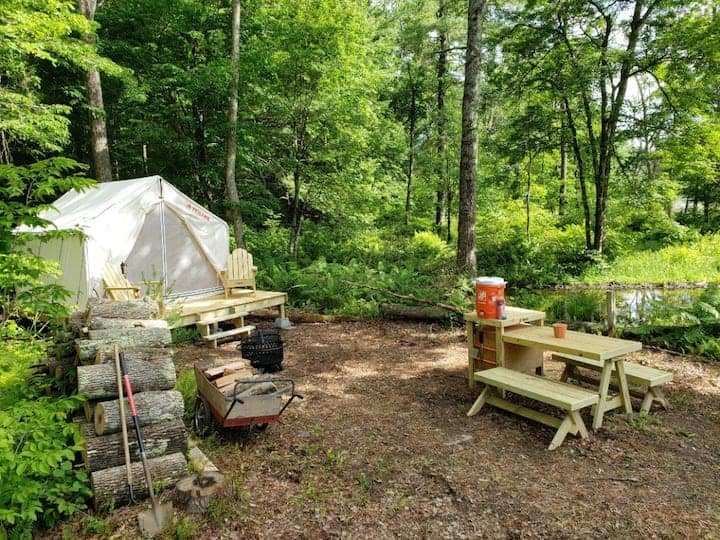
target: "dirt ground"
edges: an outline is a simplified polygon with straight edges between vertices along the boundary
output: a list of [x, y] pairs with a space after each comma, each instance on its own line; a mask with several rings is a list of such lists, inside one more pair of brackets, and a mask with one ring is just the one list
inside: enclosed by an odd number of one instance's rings
[[[286, 344], [283, 376], [292, 377], [305, 400], [293, 402], [279, 422], [243, 438], [237, 430], [226, 430], [199, 443], [202, 449], [235, 484], [235, 497], [188, 528], [193, 538], [717, 538], [720, 527], [720, 366], [646, 350], [632, 355], [631, 360], [674, 372], [674, 381], [665, 388], [672, 410], [654, 410], [652, 415], [628, 423], [621, 413], [608, 413], [603, 427], [586, 442], [570, 435], [558, 450], [547, 451], [553, 429], [488, 406], [469, 419], [465, 414], [478, 394], [467, 387], [464, 328], [449, 329], [430, 324], [379, 321], [355, 323], [301, 324], [282, 332]], [[175, 357], [180, 370], [203, 358], [238, 358], [237, 343], [229, 343], [214, 351], [200, 346], [180, 346]], [[125, 538], [137, 533], [130, 519], [113, 534]], [[546, 358], [547, 376], [560, 378], [560, 365]], [[585, 411], [586, 425], [592, 421]]]

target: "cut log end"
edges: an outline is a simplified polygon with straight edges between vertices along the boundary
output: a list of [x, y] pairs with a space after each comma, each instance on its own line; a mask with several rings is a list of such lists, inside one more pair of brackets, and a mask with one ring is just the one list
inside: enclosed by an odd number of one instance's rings
[[232, 485], [221, 473], [212, 471], [213, 472], [206, 472], [200, 475], [194, 475], [179, 480], [175, 486], [174, 499], [175, 504], [190, 514], [199, 514], [207, 509], [211, 501], [218, 498], [227, 497], [232, 494]]

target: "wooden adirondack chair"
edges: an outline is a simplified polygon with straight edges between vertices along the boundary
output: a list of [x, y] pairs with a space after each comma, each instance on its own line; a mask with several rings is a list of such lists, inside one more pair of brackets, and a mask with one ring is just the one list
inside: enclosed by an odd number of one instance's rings
[[225, 292], [225, 298], [230, 296], [233, 288], [246, 287], [251, 287], [253, 291], [256, 291], [255, 277], [258, 271], [257, 267], [253, 265], [253, 259], [251, 254], [244, 249], [238, 248], [231, 253], [228, 258], [226, 271], [220, 271], [220, 276]]
[[102, 278], [106, 296], [115, 301], [124, 300], [130, 300], [140, 298], [140, 288], [131, 284], [126, 277], [117, 266], [108, 263], [103, 269]]

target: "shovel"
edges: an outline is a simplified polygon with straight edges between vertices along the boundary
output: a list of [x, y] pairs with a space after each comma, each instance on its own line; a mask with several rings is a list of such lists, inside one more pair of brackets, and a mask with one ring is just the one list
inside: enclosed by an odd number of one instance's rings
[[120, 358], [124, 359], [124, 352], [119, 353], [118, 346], [114, 345], [114, 357], [116, 373], [119, 402], [119, 408], [121, 423], [123, 442], [123, 447], [125, 456], [126, 471], [130, 502], [135, 504], [136, 502], [133, 491], [133, 484], [131, 462], [128, 439], [126, 421], [122, 384], [122, 374], [120, 362]]
[[171, 522], [173, 515], [173, 509], [170, 503], [160, 504], [157, 500], [154, 493], [150, 472], [139, 422], [133, 396], [132, 389], [124, 356], [123, 354], [120, 359], [124, 385], [134, 425], [138, 446], [142, 461], [147, 486], [152, 505], [152, 511], [142, 511], [138, 516], [138, 521], [140, 529], [144, 536], [151, 538], [161, 533], [164, 527]]

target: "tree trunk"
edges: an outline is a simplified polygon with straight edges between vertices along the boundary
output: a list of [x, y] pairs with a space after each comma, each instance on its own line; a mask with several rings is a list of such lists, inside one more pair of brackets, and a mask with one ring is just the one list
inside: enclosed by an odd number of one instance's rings
[[[112, 182], [112, 170], [106, 129], [105, 114], [100, 73], [94, 70], [85, 72], [85, 78], [90, 118], [91, 153], [95, 178], [101, 182]], [[78, 0], [78, 7], [80, 11], [89, 21], [93, 21], [97, 5], [97, 0]], [[88, 43], [94, 43], [94, 38], [88, 36], [84, 37]]]
[[576, 163], [576, 171], [581, 193], [581, 201], [583, 209], [585, 237], [585, 245], [588, 250], [592, 248], [590, 215], [590, 211], [585, 174], [585, 164], [578, 136], [577, 128], [574, 121], [574, 117], [571, 111], [568, 98], [563, 96], [564, 108], [567, 118], [571, 134], [571, 141]]
[[[141, 392], [133, 396], [137, 411], [139, 421], [141, 426], [155, 424], [183, 417], [184, 407], [182, 395], [179, 391], [170, 390], [168, 391], [159, 391]], [[94, 409], [94, 424], [97, 435], [106, 435], [120, 431], [119, 399], [99, 402]], [[132, 419], [129, 406], [125, 398], [126, 422], [128, 426], [132, 425]]]
[[[129, 375], [135, 392], [170, 390], [176, 385], [176, 374], [174, 364], [171, 358], [163, 358], [154, 361], [126, 360]], [[77, 373], [78, 393], [89, 399], [116, 398], [118, 396], [116, 375], [114, 363], [77, 366]]]
[[565, 209], [567, 202], [567, 152], [566, 129], [566, 121], [563, 115], [561, 119], [560, 144], [560, 161], [559, 182], [560, 184], [558, 198], [558, 216], [563, 217], [565, 213]]
[[239, 208], [239, 198], [236, 179], [237, 127], [238, 106], [239, 68], [240, 0], [232, 0], [232, 39], [231, 62], [231, 83], [229, 91], [228, 124], [226, 156], [225, 175], [226, 192], [228, 199], [230, 219], [236, 239], [237, 246], [244, 248], [244, 234], [242, 217]]
[[481, 59], [482, 23], [485, 7], [485, 0], [469, 0], [468, 13], [467, 46], [465, 64], [465, 75], [462, 112], [462, 134], [460, 168], [457, 265], [459, 272], [475, 276], [477, 271], [475, 247], [478, 136], [477, 132], [478, 116], [478, 99], [479, 76]]
[[[129, 492], [127, 482], [127, 473], [125, 465], [119, 466], [93, 472], [91, 476], [95, 508], [117, 507], [129, 502]], [[187, 474], [187, 463], [183, 453], [179, 452], [147, 460], [154, 487], [159, 484], [164, 490], [173, 487], [180, 478]], [[136, 497], [147, 497], [148, 493], [142, 463], [132, 463], [133, 493]]]
[[[601, 45], [600, 69], [601, 77], [599, 86], [601, 93], [601, 130], [597, 148], [598, 164], [595, 170], [596, 198], [594, 238], [593, 247], [600, 254], [604, 253], [607, 234], [607, 206], [612, 163], [615, 147], [615, 134], [625, 100], [628, 82], [631, 77], [636, 62], [636, 50], [642, 30], [652, 10], [657, 6], [659, 2], [651, 2], [643, 12], [645, 5], [644, 0], [635, 0], [632, 18], [629, 25], [630, 31], [628, 35], [622, 63], [616, 80], [609, 68], [608, 59], [608, 46], [611, 40], [611, 25], [608, 20]], [[607, 95], [608, 88], [615, 92]]]
[[437, 172], [438, 186], [436, 196], [435, 231], [440, 235], [445, 222], [446, 202], [448, 187], [445, 141], [445, 98], [447, 70], [447, 25], [445, 19], [445, 0], [439, 0], [437, 13], [438, 25], [438, 44], [439, 48], [437, 69]]
[[446, 320], [449, 314], [447, 311], [441, 308], [432, 306], [413, 306], [383, 303], [378, 306], [381, 314], [384, 318], [393, 319], [426, 320]]
[[409, 137], [409, 146], [406, 191], [405, 214], [405, 225], [409, 225], [410, 221], [412, 184], [414, 169], [414, 150], [416, 125], [417, 91], [415, 86], [415, 82], [411, 78], [411, 104], [409, 114], [409, 125], [408, 129]]
[[300, 193], [302, 182], [299, 160], [296, 160], [295, 167], [293, 173], [293, 199], [291, 211], [291, 234], [289, 250], [292, 255], [296, 254], [298, 246], [304, 212], [304, 203], [301, 209]]
[[[144, 445], [147, 457], [152, 458], [187, 450], [187, 443], [188, 437], [186, 429], [181, 418], [148, 426], [146, 426], [142, 431]], [[83, 453], [83, 457], [86, 469], [91, 472], [125, 465], [123, 436], [120, 432], [86, 439]], [[131, 461], [136, 462], [141, 460], [134, 429], [128, 429], [128, 439]]]
[[156, 318], [160, 311], [157, 301], [147, 298], [142, 299], [122, 301], [114, 301], [103, 299], [90, 299], [86, 320], [90, 320], [97, 317], [106, 318], [139, 319], [149, 319]]

